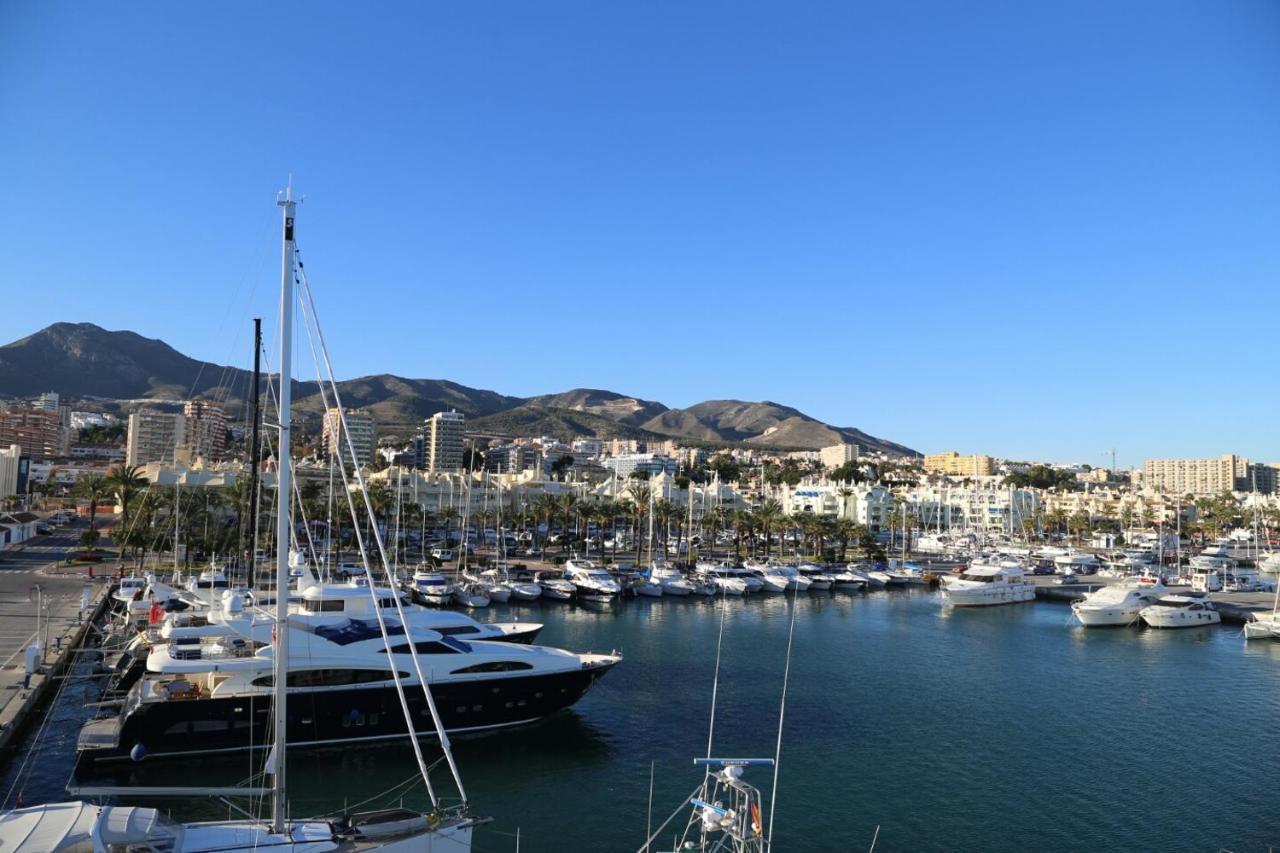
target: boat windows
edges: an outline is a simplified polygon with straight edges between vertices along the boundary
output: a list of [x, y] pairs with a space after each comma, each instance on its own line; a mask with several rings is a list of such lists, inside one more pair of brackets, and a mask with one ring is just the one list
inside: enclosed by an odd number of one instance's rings
[[451, 674], [485, 673], [490, 672], [503, 672], [533, 669], [533, 665], [526, 662], [512, 661], [496, 661], [477, 664], [454, 670]]
[[437, 627], [433, 629], [443, 636], [453, 636], [478, 633], [480, 629], [476, 626], [470, 625], [458, 625], [460, 626]]
[[[467, 643], [449, 636], [442, 636], [440, 641], [419, 641], [414, 644], [414, 650], [419, 654], [440, 654], [471, 653], [472, 647]], [[398, 654], [407, 654], [411, 650], [408, 643], [393, 646], [390, 652]]]
[[[322, 687], [355, 685], [390, 680], [392, 676], [390, 670], [356, 669], [312, 669], [290, 672], [287, 678], [287, 687]], [[274, 675], [265, 675], [253, 680], [253, 685], [261, 687], [274, 687]], [[410, 673], [400, 672], [400, 678], [408, 678]]]
[[307, 613], [332, 612], [343, 612], [346, 603], [340, 599], [305, 599], [302, 603], [302, 610]]

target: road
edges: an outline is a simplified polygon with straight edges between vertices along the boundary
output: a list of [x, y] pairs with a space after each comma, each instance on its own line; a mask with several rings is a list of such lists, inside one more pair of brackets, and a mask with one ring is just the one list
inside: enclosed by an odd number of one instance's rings
[[[79, 537], [88, 527], [87, 521], [77, 521], [49, 535], [38, 536], [21, 545], [0, 551], [0, 742], [7, 740], [7, 731], [17, 714], [31, 706], [31, 691], [23, 688], [24, 670], [24, 648], [37, 638], [44, 645], [47, 661], [52, 662], [56, 656], [57, 638], [73, 636], [79, 623], [83, 591], [89, 586], [91, 598], [97, 599], [106, 581], [88, 581], [87, 568], [55, 566], [65, 553], [78, 545]], [[104, 565], [100, 574], [109, 573], [111, 569]]]

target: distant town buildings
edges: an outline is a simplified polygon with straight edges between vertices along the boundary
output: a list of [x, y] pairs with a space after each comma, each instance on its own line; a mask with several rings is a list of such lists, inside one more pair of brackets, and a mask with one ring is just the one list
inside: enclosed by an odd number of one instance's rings
[[23, 407], [0, 411], [0, 448], [15, 444], [21, 446], [24, 455], [36, 460], [52, 459], [68, 454], [70, 441], [70, 415], [67, 407], [56, 407], [52, 410]]
[[939, 453], [926, 455], [924, 459], [924, 468], [925, 472], [957, 476], [992, 476], [994, 467], [992, 457], [979, 454], [961, 456], [956, 450]]
[[1211, 495], [1227, 491], [1256, 491], [1268, 495], [1275, 491], [1276, 475], [1273, 465], [1251, 464], [1248, 459], [1234, 454], [1224, 454], [1216, 459], [1151, 459], [1144, 462], [1141, 481], [1147, 488], [1171, 494]]
[[60, 406], [60, 396], [55, 392], [50, 391], [43, 394], [34, 401], [33, 408], [45, 411], [57, 412]]
[[858, 459], [859, 454], [858, 445], [845, 443], [822, 448], [819, 452], [819, 460], [825, 468], [835, 468]]
[[620, 479], [625, 479], [631, 476], [634, 472], [641, 471], [653, 475], [661, 473], [675, 474], [678, 469], [678, 462], [673, 458], [652, 453], [626, 453], [615, 455], [603, 461], [604, 468], [613, 472]]
[[187, 402], [184, 406], [183, 416], [185, 421], [183, 446], [188, 449], [193, 458], [201, 458], [213, 461], [224, 458], [226, 447], [226, 417], [223, 408], [207, 401], [193, 400]]
[[142, 409], [129, 415], [125, 460], [129, 466], [140, 466], [155, 462], [173, 463], [178, 447], [185, 443], [185, 417], [180, 413], [171, 413], [148, 409]]
[[99, 412], [71, 411], [70, 416], [70, 426], [73, 431], [79, 431], [94, 426], [111, 426], [118, 423], [118, 419], [109, 413]]
[[437, 413], [427, 420], [424, 431], [426, 463], [425, 468], [428, 472], [454, 471], [463, 468], [465, 424], [465, 414], [452, 411]]
[[[329, 453], [349, 464], [352, 458], [351, 448], [354, 448], [355, 464], [361, 466], [370, 464], [373, 460], [376, 447], [375, 438], [375, 427], [372, 415], [358, 410], [348, 410], [342, 412], [337, 408], [329, 408], [324, 417], [322, 431], [322, 441]], [[349, 431], [351, 449], [342, 431], [342, 424], [344, 420]]]

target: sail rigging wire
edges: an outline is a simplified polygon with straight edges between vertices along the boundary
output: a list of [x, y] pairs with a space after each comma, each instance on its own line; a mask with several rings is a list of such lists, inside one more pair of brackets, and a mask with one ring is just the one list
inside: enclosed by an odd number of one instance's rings
[[[353, 523], [354, 532], [373, 606], [374, 614], [389, 652], [389, 638], [385, 618], [379, 605], [375, 583], [359, 522], [359, 518], [344, 464], [339, 464], [341, 477]], [[412, 712], [408, 704], [398, 667], [393, 665], [390, 671], [397, 690], [397, 696], [408, 730], [412, 750], [433, 807], [438, 809], [439, 801], [429, 777], [429, 770], [416, 735]], [[302, 319], [311, 351], [323, 404], [326, 411], [330, 408], [311, 326], [312, 320], [303, 301]], [[340, 401], [335, 401], [339, 412], [341, 432], [346, 436], [355, 472], [360, 470]], [[413, 642], [408, 642], [410, 653], [420, 680], [422, 676]], [[372, 510], [361, 478], [360, 489], [372, 519]], [[298, 259], [295, 268], [295, 282], [298, 278], [297, 266], [301, 263]], [[393, 590], [393, 598], [398, 601], [399, 597]], [[376, 533], [376, 518], [373, 528]]]
[[717, 645], [717, 650], [714, 674], [706, 757], [710, 759], [714, 733], [718, 691], [718, 682], [720, 671], [722, 646], [726, 619], [727, 605], [727, 591], [722, 586], [722, 592], [720, 605], [721, 615]]
[[791, 615], [784, 672], [774, 763], [774, 773], [770, 801], [769, 828], [766, 843], [766, 849], [772, 849], [774, 818], [776, 807], [778, 782], [787, 691], [791, 661], [799, 591], [798, 586], [793, 592], [791, 602]]
[[[389, 583], [394, 591], [395, 585], [386, 550], [363, 476], [357, 461], [353, 440], [346, 423], [345, 414], [332, 365], [320, 325], [313, 295], [299, 251], [296, 255], [295, 273], [300, 289], [300, 297], [305, 296], [303, 319], [318, 373], [322, 359], [339, 418], [341, 430], [352, 458], [354, 474], [369, 518], [373, 521], [372, 534]], [[415, 643], [411, 641], [408, 645], [409, 653], [448, 764], [464, 808], [468, 805], [465, 789], [451, 749], [448, 737], [428, 682], [422, 670]], [[437, 801], [425, 767], [412, 718], [396, 668], [391, 668], [405, 714], [411, 741], [434, 805]], [[379, 623], [386, 638], [386, 631], [381, 609], [377, 604], [373, 575], [357, 524], [356, 536], [361, 548], [361, 555]], [[408, 630], [409, 625], [400, 595], [396, 593], [391, 596], [401, 623]], [[353, 519], [358, 518], [344, 466], [340, 466], [342, 477]], [[321, 394], [327, 411], [327, 400], [322, 381]]]

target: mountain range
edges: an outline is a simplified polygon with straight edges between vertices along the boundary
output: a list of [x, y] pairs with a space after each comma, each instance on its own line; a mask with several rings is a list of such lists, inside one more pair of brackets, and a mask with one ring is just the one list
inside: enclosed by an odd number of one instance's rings
[[[840, 443], [857, 443], [862, 449], [900, 455], [919, 455], [914, 450], [853, 428], [828, 425], [791, 407], [767, 401], [710, 400], [682, 409], [606, 390], [582, 389], [531, 397], [516, 397], [436, 379], [408, 379], [386, 373], [338, 382], [344, 406], [369, 410], [383, 434], [410, 433], [433, 413], [453, 408], [467, 415], [469, 431], [491, 435], [624, 438], [683, 438], [696, 441], [776, 448], [815, 449]], [[195, 398], [220, 400], [235, 414], [249, 395], [251, 371], [195, 360], [164, 343], [129, 331], [108, 331], [90, 323], [58, 323], [0, 348], [0, 397], [29, 397], [54, 390], [64, 398], [117, 401], [126, 409], [146, 401], [177, 401]], [[325, 405], [315, 383], [293, 382], [295, 413], [304, 426], [317, 424]]]

